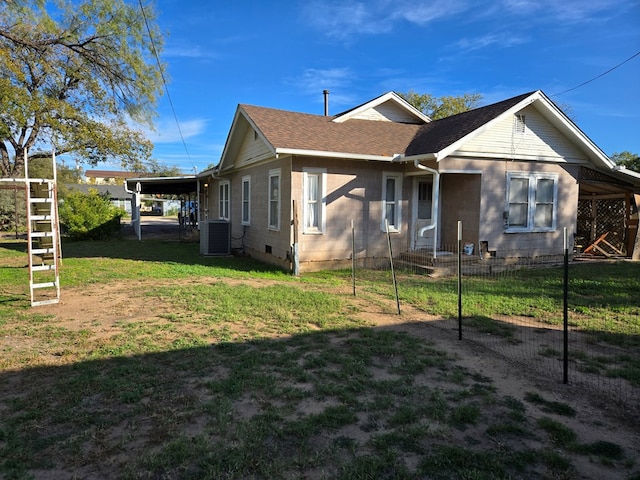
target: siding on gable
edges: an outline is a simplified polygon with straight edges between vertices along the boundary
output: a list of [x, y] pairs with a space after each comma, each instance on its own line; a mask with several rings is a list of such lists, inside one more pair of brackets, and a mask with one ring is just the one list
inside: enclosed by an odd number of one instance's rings
[[267, 158], [272, 155], [271, 151], [265, 142], [260, 137], [255, 138], [253, 129], [249, 129], [242, 140], [236, 159], [236, 167], [244, 166]]
[[357, 119], [379, 121], [384, 121], [400, 123], [408, 123], [415, 124], [420, 123], [415, 117], [411, 115], [405, 110], [390, 102], [386, 102], [375, 107], [365, 110], [352, 118]]
[[514, 117], [510, 116], [501, 121], [488, 130], [465, 144], [457, 153], [468, 155], [489, 156], [495, 156], [511, 159], [553, 161], [565, 161], [571, 163], [580, 163], [588, 161], [588, 157], [571, 143], [533, 107], [528, 107], [518, 113], [525, 115], [526, 130], [524, 134], [514, 133]]

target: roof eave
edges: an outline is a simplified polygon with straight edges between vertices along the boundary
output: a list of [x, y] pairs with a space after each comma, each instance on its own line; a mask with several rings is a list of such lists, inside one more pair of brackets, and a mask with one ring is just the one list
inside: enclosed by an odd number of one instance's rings
[[287, 155], [310, 156], [328, 158], [338, 158], [359, 160], [378, 161], [390, 162], [394, 161], [395, 156], [381, 155], [372, 155], [343, 152], [323, 151], [302, 149], [288, 148], [276, 148], [275, 153], [276, 157], [283, 155]]
[[414, 155], [407, 155], [399, 154], [393, 157], [393, 161], [401, 163], [404, 162], [427, 161], [439, 160], [439, 153], [437, 152], [435, 153], [430, 153]]

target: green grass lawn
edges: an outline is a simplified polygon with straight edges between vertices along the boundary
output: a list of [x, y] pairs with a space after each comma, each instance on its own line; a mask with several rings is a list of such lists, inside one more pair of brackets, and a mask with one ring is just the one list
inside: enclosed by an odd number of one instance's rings
[[[0, 249], [0, 478], [389, 479], [640, 478], [637, 446], [611, 442], [609, 432], [597, 430], [586, 440], [574, 426], [594, 421], [593, 414], [549, 398], [546, 392], [523, 391], [518, 397], [498, 391], [492, 379], [458, 364], [456, 356], [439, 348], [436, 341], [388, 326], [375, 326], [362, 311], [364, 305], [350, 296], [348, 272], [322, 272], [297, 278], [249, 259], [201, 257], [195, 244], [153, 241], [64, 243], [61, 306], [29, 308], [25, 243], [3, 240]], [[624, 346], [637, 348], [639, 265], [623, 262], [599, 267], [577, 266], [572, 278], [576, 288], [573, 310], [586, 329], [608, 315], [612, 331], [603, 340], [619, 343], [618, 336], [630, 336]], [[487, 282], [470, 278], [467, 316], [532, 315], [544, 322], [556, 323], [558, 299], [552, 274], [541, 270], [523, 274], [515, 290], [514, 277]], [[448, 279], [433, 280], [407, 276], [400, 285], [401, 301], [434, 315], [455, 315], [455, 285]], [[99, 303], [120, 295], [129, 301], [106, 313], [88, 307], [65, 314], [65, 297], [82, 298], [83, 292]], [[389, 284], [369, 277], [360, 286], [365, 303], [389, 302]], [[528, 310], [518, 298], [535, 298], [538, 287], [547, 302], [531, 301]], [[140, 306], [131, 314], [124, 307], [130, 304]]]

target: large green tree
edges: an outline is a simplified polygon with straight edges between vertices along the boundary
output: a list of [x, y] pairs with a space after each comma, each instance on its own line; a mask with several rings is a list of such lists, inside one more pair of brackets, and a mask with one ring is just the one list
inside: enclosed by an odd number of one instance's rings
[[162, 39], [155, 21], [155, 11], [152, 5], [120, 0], [12, 0], [0, 2], [0, 177], [12, 177], [24, 175], [24, 158], [50, 152], [54, 147], [57, 154], [68, 154], [91, 165], [101, 161], [120, 161], [124, 167], [145, 162], [150, 157], [152, 145], [135, 125], [151, 124], [157, 98], [162, 92], [162, 76], [156, 61], [156, 54], [162, 46]]
[[421, 94], [411, 90], [405, 93], [398, 93], [401, 97], [413, 106], [434, 120], [446, 117], [467, 111], [477, 107], [482, 99], [482, 95], [477, 93], [466, 93], [460, 96], [450, 96], [436, 97], [427, 93]]
[[629, 169], [640, 173], [640, 155], [628, 151], [624, 151], [619, 153], [612, 153], [611, 158], [616, 164], [621, 165]]

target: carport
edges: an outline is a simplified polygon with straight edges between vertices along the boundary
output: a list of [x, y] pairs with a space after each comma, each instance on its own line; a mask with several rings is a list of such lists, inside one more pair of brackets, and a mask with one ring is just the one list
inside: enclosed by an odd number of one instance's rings
[[640, 201], [640, 174], [622, 169], [614, 170], [610, 175], [584, 167], [582, 167], [579, 176], [579, 195], [576, 243], [582, 245], [583, 251], [605, 256], [627, 256], [636, 260], [640, 260], [640, 234], [638, 230], [638, 209]]
[[142, 195], [175, 195], [181, 197], [181, 204], [184, 205], [184, 202], [197, 202], [199, 195], [199, 184], [195, 175], [190, 176], [170, 177], [151, 177], [131, 178], [125, 179], [125, 190], [132, 195], [131, 203], [132, 219], [132, 225], [139, 240], [142, 240], [141, 227], [141, 217], [140, 213], [141, 199]]

